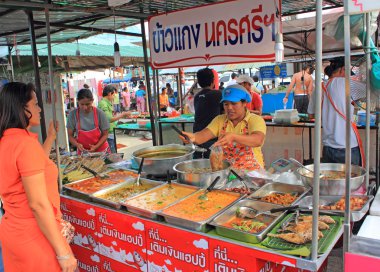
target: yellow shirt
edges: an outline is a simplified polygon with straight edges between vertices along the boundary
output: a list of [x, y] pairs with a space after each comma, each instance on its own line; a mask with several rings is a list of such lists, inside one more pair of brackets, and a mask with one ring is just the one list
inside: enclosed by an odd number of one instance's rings
[[[241, 135], [246, 122], [248, 125], [248, 131], [250, 135], [254, 132], [262, 132], [265, 136], [266, 132], [266, 126], [265, 122], [263, 118], [255, 114], [251, 113], [247, 110], [245, 118], [241, 121], [234, 127], [233, 123], [229, 120], [227, 121], [226, 132], [234, 133]], [[227, 115], [225, 114], [216, 116], [212, 121], [207, 127], [217, 138], [220, 134], [223, 128], [224, 124], [227, 119]], [[264, 162], [263, 155], [261, 150], [261, 146], [259, 147], [253, 147], [252, 149], [254, 153], [256, 159], [259, 164], [264, 168]]]

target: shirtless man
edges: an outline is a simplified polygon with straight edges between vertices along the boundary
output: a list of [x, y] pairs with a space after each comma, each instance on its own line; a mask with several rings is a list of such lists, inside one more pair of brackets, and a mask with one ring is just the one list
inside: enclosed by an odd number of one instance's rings
[[307, 110], [309, 101], [309, 97], [312, 93], [313, 89], [313, 80], [311, 76], [313, 69], [312, 65], [308, 64], [305, 64], [302, 71], [294, 74], [291, 82], [286, 92], [283, 102], [285, 105], [288, 101], [288, 97], [292, 89], [294, 88], [294, 99], [295, 107], [299, 113], [307, 113]]

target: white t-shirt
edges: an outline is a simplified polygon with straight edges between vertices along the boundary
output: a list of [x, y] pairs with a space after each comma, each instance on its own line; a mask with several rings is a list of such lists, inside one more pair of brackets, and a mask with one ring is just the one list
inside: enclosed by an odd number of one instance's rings
[[[345, 148], [345, 139], [346, 123], [345, 119], [337, 113], [324, 92], [323, 91], [322, 102], [323, 100], [322, 109], [322, 139], [323, 145], [335, 148]], [[327, 91], [330, 95], [337, 109], [346, 116], [345, 103], [345, 77], [336, 77], [338, 78], [333, 78], [327, 87]], [[352, 80], [350, 81], [351, 89], [351, 97], [355, 100], [365, 97], [366, 89], [366, 84]], [[351, 129], [351, 148], [359, 146], [356, 137], [352, 128]], [[351, 104], [350, 108], [351, 120], [353, 119], [353, 112], [354, 108]], [[307, 111], [311, 114], [310, 107]]]
[[237, 84], [236, 81], [236, 79], [232, 79], [230, 80], [226, 83], [224, 87], [226, 88], [227, 87], [231, 85]]

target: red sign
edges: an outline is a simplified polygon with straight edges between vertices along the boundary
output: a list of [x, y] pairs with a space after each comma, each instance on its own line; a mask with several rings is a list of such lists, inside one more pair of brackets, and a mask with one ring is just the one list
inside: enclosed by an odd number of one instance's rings
[[122, 215], [118, 212], [106, 209], [97, 208], [97, 223], [99, 231], [98, 236], [100, 238], [98, 242], [99, 246], [99, 251], [112, 268], [112, 269], [105, 271], [144, 271], [144, 266], [146, 266], [146, 254], [145, 250], [146, 246], [145, 231], [145, 221], [137, 217], [126, 215]]
[[279, 263], [283, 263], [291, 266], [295, 266], [295, 260], [282, 256], [253, 249], [223, 241], [215, 239], [209, 239], [210, 247], [210, 271], [220, 272], [235, 271], [267, 271], [262, 269], [266, 264], [256, 259], [271, 260]]
[[87, 272], [89, 271], [94, 272], [98, 272], [102, 271], [102, 266], [103, 264], [101, 256], [97, 253], [79, 246], [75, 245], [71, 245], [72, 250], [74, 254], [78, 260], [78, 270], [80, 271]]
[[150, 271], [209, 271], [209, 258], [208, 254], [209, 250], [209, 246], [208, 237], [171, 227], [166, 226], [152, 222], [147, 222], [146, 226], [147, 234], [147, 248], [148, 270]]
[[360, 255], [351, 253], [345, 253], [345, 272], [355, 272], [359, 271], [372, 272], [377, 272], [379, 271], [380, 263], [380, 258], [378, 258], [371, 256]]

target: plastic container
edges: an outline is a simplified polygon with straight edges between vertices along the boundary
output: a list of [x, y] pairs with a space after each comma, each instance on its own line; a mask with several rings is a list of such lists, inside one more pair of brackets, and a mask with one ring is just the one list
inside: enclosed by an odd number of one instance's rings
[[284, 110], [276, 110], [275, 113], [273, 120], [274, 123], [281, 123], [288, 124], [295, 123], [299, 121], [298, 111], [295, 109], [286, 109]]
[[[357, 125], [360, 126], [365, 126], [366, 124], [366, 111], [358, 111], [357, 116]], [[370, 114], [370, 126], [375, 126], [376, 120], [376, 115], [374, 114]]]

